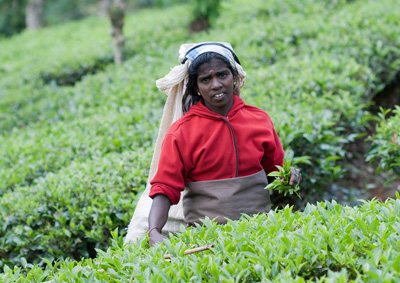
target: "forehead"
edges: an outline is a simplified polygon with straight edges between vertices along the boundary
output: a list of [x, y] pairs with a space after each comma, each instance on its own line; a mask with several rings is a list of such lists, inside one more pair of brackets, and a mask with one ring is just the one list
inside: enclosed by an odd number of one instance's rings
[[229, 65], [222, 60], [220, 59], [212, 59], [210, 62], [201, 64], [198, 70], [198, 74], [199, 76], [204, 75], [208, 75], [211, 71], [217, 72], [222, 71], [228, 69], [229, 71]]

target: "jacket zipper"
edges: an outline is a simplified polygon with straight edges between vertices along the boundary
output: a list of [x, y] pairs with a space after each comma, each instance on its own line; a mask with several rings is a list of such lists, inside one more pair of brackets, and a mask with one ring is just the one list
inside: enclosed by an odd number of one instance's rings
[[236, 156], [236, 177], [238, 177], [239, 169], [239, 164], [238, 151], [237, 144], [235, 136], [232, 125], [230, 124], [229, 120], [223, 117], [219, 117], [227, 123], [231, 131], [234, 143], [235, 150]]

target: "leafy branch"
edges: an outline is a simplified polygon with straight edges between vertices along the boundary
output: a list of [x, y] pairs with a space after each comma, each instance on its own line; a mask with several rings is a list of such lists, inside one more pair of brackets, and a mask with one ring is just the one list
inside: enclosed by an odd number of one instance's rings
[[300, 199], [301, 197], [299, 192], [301, 188], [298, 184], [291, 186], [289, 185], [291, 174], [291, 160], [289, 160], [285, 159], [284, 162], [283, 167], [278, 165], [275, 166], [280, 170], [278, 171], [274, 171], [268, 174], [269, 177], [275, 177], [275, 180], [266, 186], [265, 189], [272, 190], [274, 190], [280, 193], [284, 193], [285, 197], [288, 193], [291, 194], [295, 193]]

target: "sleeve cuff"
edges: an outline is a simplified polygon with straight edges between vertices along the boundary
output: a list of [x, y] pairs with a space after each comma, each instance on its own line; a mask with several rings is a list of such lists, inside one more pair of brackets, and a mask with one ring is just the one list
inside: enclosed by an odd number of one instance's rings
[[170, 199], [172, 205], [176, 205], [179, 202], [180, 198], [180, 192], [164, 184], [154, 184], [151, 188], [149, 195], [152, 199], [157, 195], [160, 194], [164, 195]]

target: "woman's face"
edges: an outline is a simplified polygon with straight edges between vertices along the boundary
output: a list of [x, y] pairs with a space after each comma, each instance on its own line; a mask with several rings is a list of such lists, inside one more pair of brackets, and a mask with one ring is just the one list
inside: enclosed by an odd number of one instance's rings
[[212, 59], [209, 63], [205, 63], [200, 66], [198, 70], [197, 83], [198, 90], [204, 101], [206, 107], [211, 110], [226, 117], [233, 104], [233, 101], [234, 77], [227, 63], [220, 59]]

